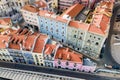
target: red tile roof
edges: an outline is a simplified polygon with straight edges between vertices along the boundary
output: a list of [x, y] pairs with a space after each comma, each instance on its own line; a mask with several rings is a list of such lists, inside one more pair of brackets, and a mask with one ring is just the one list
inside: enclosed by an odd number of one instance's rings
[[40, 53], [42, 53], [42, 51], [44, 47], [46, 40], [47, 38], [48, 40], [48, 36], [43, 34], [37, 33], [32, 34], [28, 35], [24, 35], [26, 34], [30, 32], [31, 31], [29, 31], [26, 29], [20, 29], [16, 31], [13, 32], [15, 33], [6, 34], [2, 35], [4, 34], [0, 34], [0, 48], [5, 48], [6, 46], [5, 47], [5, 42], [8, 43], [9, 43], [9, 44], [8, 48], [13, 49], [21, 50], [19, 49], [21, 48], [28, 51], [32, 51], [33, 48], [33, 52]]
[[60, 16], [57, 16], [56, 14], [56, 18], [54, 18], [51, 16], [55, 14], [52, 12], [50, 12], [46, 10], [40, 10], [39, 13], [40, 16], [43, 16], [47, 18], [51, 18], [62, 22], [67, 23], [68, 20], [64, 19]]
[[39, 8], [31, 5], [25, 5], [22, 9], [27, 11], [35, 13], [39, 12]]
[[77, 21], [70, 21], [69, 26], [72, 27], [78, 28], [84, 30], [86, 30], [86, 32], [89, 28], [90, 24], [85, 23]]
[[11, 19], [9, 18], [0, 18], [0, 25], [9, 25], [11, 23]]
[[80, 54], [72, 51], [67, 48], [58, 48], [57, 53], [56, 51], [55, 59], [68, 60], [70, 61], [82, 63], [82, 61], [83, 55]]
[[85, 6], [81, 4], [77, 3], [79, 4], [76, 4], [67, 9], [61, 16], [66, 15], [72, 16], [70, 17], [72, 18], [76, 16], [77, 16], [77, 14], [81, 11], [82, 11]]
[[34, 3], [38, 6], [38, 7], [43, 8], [47, 6], [46, 2], [40, 1], [38, 1]]
[[48, 44], [46, 44], [45, 47], [45, 52], [44, 53], [48, 55], [52, 53], [52, 52], [56, 47], [56, 45]]
[[32, 51], [35, 52], [42, 53], [43, 49], [45, 45], [45, 42], [48, 37], [49, 36], [43, 35], [41, 34], [37, 40], [35, 46], [34, 50]]
[[88, 31], [92, 33], [96, 33], [96, 34], [104, 36], [105, 34], [103, 31], [94, 24], [91, 24]]
[[89, 30], [90, 32], [99, 34], [104, 35], [108, 33], [109, 32], [105, 32], [108, 31], [108, 30], [110, 26], [109, 26], [111, 15], [112, 15], [113, 3], [109, 1], [102, 1], [99, 6], [97, 6], [94, 12], [93, 16], [93, 20], [91, 24], [91, 26]]

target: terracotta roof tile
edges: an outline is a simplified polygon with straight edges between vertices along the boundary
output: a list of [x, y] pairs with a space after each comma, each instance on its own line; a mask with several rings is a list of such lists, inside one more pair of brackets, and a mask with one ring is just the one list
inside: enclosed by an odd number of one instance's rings
[[69, 50], [68, 48], [58, 48], [57, 53], [56, 51], [55, 59], [68, 60], [70, 61], [82, 63], [82, 60], [83, 56], [82, 55]]
[[38, 1], [34, 3], [38, 6], [38, 7], [43, 8], [47, 6], [48, 5], [44, 2], [42, 1]]
[[101, 1], [100, 5], [98, 6], [97, 7], [94, 12], [93, 16], [93, 20], [91, 25], [89, 29], [89, 31], [95, 33], [103, 35], [107, 34], [109, 32], [105, 32], [108, 31], [108, 30], [110, 26], [109, 27], [110, 20], [112, 13], [113, 6], [113, 2], [107, 1]]
[[[16, 31], [15, 32], [10, 34], [11, 35], [7, 34], [3, 35], [4, 34], [0, 34], [0, 48], [6, 48], [5, 42], [8, 42], [6, 43], [10, 42], [9, 43], [8, 48], [13, 49], [19, 49], [17, 50], [22, 49], [29, 51], [32, 51], [33, 49], [33, 52], [40, 53], [42, 53], [42, 51], [44, 47], [45, 43], [48, 38], [48, 36], [43, 34], [37, 33], [27, 35], [23, 35], [26, 33], [27, 34], [31, 32], [26, 29], [18, 29], [20, 30]], [[17, 31], [19, 34], [18, 36]], [[40, 35], [39, 37], [38, 35], [39, 35]], [[37, 39], [37, 35], [38, 37]]]
[[52, 12], [50, 12], [46, 10], [40, 10], [39, 12], [39, 16], [43, 16], [47, 18], [51, 18], [62, 22], [67, 23], [68, 20], [64, 19], [60, 16], [57, 16], [56, 14], [56, 18], [52, 18], [51, 16], [55, 14]]
[[76, 15], [81, 11], [82, 11], [85, 6], [81, 4], [76, 4], [72, 6], [65, 11], [65, 12], [60, 16], [67, 15], [71, 16], [71, 18], [76, 17], [74, 16], [78, 16]]
[[9, 25], [11, 23], [11, 19], [9, 18], [0, 18], [0, 25]]
[[36, 42], [35, 47], [33, 51], [33, 52], [42, 53], [43, 50], [45, 45], [45, 42], [48, 37], [47, 35], [40, 35]]
[[39, 12], [39, 8], [36, 7], [31, 5], [26, 5], [21, 9], [28, 11], [35, 13]]
[[48, 44], [46, 44], [45, 47], [45, 52], [44, 53], [48, 55], [52, 53], [52, 52], [56, 47], [56, 45]]
[[57, 15], [56, 20], [66, 23], [69, 21], [65, 19], [64, 19], [60, 16], [58, 16]]
[[95, 34], [103, 35], [104, 37], [105, 33], [103, 31], [94, 24], [91, 24], [88, 31], [92, 33], [97, 33]]
[[85, 23], [77, 21], [70, 21], [69, 25], [70, 27], [79, 28], [83, 30], [86, 30], [86, 32], [89, 28], [90, 24]]

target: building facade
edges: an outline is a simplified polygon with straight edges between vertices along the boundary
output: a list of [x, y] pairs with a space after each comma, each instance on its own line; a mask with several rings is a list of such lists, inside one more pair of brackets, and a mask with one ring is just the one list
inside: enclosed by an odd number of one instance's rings
[[[83, 55], [73, 51], [73, 50], [70, 49], [62, 46], [60, 43], [53, 40], [49, 38], [49, 36], [39, 33], [33, 33], [27, 29], [22, 29], [16, 30], [8, 29], [5, 31], [1, 33], [3, 34], [0, 34], [0, 60], [3, 61], [12, 62], [22, 64], [36, 65], [39, 66], [52, 67], [68, 69], [81, 71], [92, 72], [94, 71], [96, 67], [95, 63], [91, 61], [87, 59], [87, 61], [84, 61], [86, 63], [83, 63], [84, 58], [83, 60]], [[94, 65], [92, 64], [94, 63]]]
[[44, 52], [44, 63], [46, 67], [54, 67], [54, 60], [56, 53], [56, 52], [58, 49], [60, 45], [60, 44], [55, 41], [54, 41], [50, 39], [49, 39], [46, 45], [45, 46], [43, 54]]
[[10, 17], [11, 18], [13, 23], [16, 23], [22, 20], [22, 16], [19, 11], [21, 7], [25, 5], [24, 3], [27, 3], [25, 2], [29, 0], [1, 0], [0, 3], [0, 17]]
[[[57, 10], [58, 12], [63, 12], [68, 9], [69, 7], [73, 6], [74, 4], [76, 4], [76, 3], [81, 3], [81, 4], [84, 4], [86, 6], [90, 8], [93, 8], [95, 3], [99, 0], [53, 0], [53, 2], [52, 2], [52, 8], [53, 8], [53, 10]], [[58, 8], [56, 9], [56, 8]], [[58, 10], [57, 9], [58, 9]]]
[[[42, 14], [40, 10], [39, 14], [40, 16], [39, 15], [39, 20], [40, 24], [39, 22], [40, 28], [40, 32], [50, 35], [51, 35], [51, 37], [56, 39], [57, 40], [62, 42], [66, 42], [66, 26], [67, 28], [66, 20], [63, 19], [62, 21], [58, 21], [62, 19], [62, 18], [55, 16], [56, 18], [55, 19], [51, 17], [54, 17], [54, 13], [53, 15], [50, 13], [46, 13]], [[56, 20], [57, 19], [59, 20]]]
[[39, 26], [38, 23], [38, 15], [37, 17], [38, 13], [38, 10], [40, 9], [38, 9], [33, 6], [29, 5], [25, 5], [21, 10], [23, 17], [26, 23], [30, 25], [30, 26], [34, 28], [34, 27], [38, 27]]

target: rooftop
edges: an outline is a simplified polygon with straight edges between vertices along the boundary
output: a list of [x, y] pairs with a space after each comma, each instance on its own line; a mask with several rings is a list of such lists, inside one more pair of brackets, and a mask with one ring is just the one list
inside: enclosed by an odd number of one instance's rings
[[62, 48], [64, 47], [60, 48], [62, 47], [58, 48], [57, 52], [56, 53], [55, 59], [58, 59], [71, 61], [75, 62], [82, 63], [83, 55], [77, 53], [72, 51], [68, 48]]
[[43, 8], [47, 6], [47, 3], [45, 1], [41, 0], [40, 1], [36, 1], [35, 4], [37, 6], [41, 8]]
[[31, 32], [27, 29], [19, 29], [19, 30], [11, 32], [12, 33], [8, 32], [10, 33], [6, 32], [6, 34], [4, 31], [4, 34], [0, 34], [0, 48], [7, 48], [7, 47], [11, 49], [15, 49], [20, 50], [21, 49], [26, 51], [30, 51], [38, 53], [42, 53], [42, 51], [44, 47], [45, 43], [48, 38], [48, 36], [40, 33], [31, 33], [33, 32], [29, 33]]
[[45, 46], [45, 52], [44, 53], [48, 55], [52, 54], [53, 50], [55, 50], [56, 46], [57, 45], [47, 44]]
[[78, 28], [84, 30], [86, 30], [86, 32], [89, 28], [90, 24], [85, 23], [77, 21], [70, 21], [69, 26], [71, 27]]
[[28, 11], [35, 13], [39, 12], [39, 8], [33, 5], [26, 5], [21, 9]]
[[76, 4], [72, 6], [65, 11], [61, 16], [68, 15], [72, 18], [75, 18], [73, 17], [77, 16], [78, 13], [82, 11], [85, 6], [81, 4]]
[[9, 18], [0, 18], [0, 25], [9, 25], [11, 23], [11, 19]]

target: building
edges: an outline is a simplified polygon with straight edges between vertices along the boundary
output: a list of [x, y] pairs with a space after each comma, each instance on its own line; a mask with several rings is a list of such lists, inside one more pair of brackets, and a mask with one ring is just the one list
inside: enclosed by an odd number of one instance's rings
[[9, 15], [10, 15], [11, 11], [12, 13], [12, 7], [11, 9], [12, 5], [11, 2], [7, 0], [8, 1], [4, 0], [1, 0], [0, 3], [0, 17], [5, 17]]
[[94, 56], [99, 56], [99, 54], [103, 45], [105, 41], [108, 36], [110, 25], [110, 20], [112, 15], [113, 3], [108, 1], [105, 2], [101, 2], [100, 5], [97, 6], [94, 12], [93, 16], [92, 20], [93, 19], [90, 26], [88, 30], [88, 34], [87, 32], [84, 46], [84, 50], [86, 46], [86, 48], [88, 52], [88, 53], [92, 53], [89, 55]]
[[[50, 36], [61, 42], [65, 43], [66, 41], [67, 26], [68, 26], [70, 20], [74, 18], [84, 7], [84, 6], [79, 4], [75, 4], [74, 6], [69, 9], [64, 13], [60, 16], [58, 16], [51, 12], [45, 11], [41, 11], [43, 10], [39, 11], [39, 18], [40, 32], [45, 33], [49, 35], [52, 35]], [[72, 12], [73, 11], [77, 14], [73, 14]], [[76, 7], [78, 10], [76, 11], [75, 12]], [[81, 8], [78, 9], [79, 8], [77, 7], [81, 7]]]
[[[83, 58], [83, 55], [73, 51], [68, 48], [62, 46], [60, 43], [53, 40], [49, 38], [49, 36], [39, 33], [33, 33], [27, 29], [23, 29], [21, 28], [17, 30], [7, 29], [3, 32], [0, 35], [0, 59], [1, 61], [14, 62], [12, 63], [26, 64], [42, 66], [49, 67], [54, 67], [68, 69], [81, 71], [92, 72], [96, 69], [96, 64], [90, 60]], [[85, 60], [85, 63], [83, 63], [83, 60]]]
[[6, 61], [5, 57], [8, 57], [11, 62], [22, 63], [30, 64], [34, 64], [43, 66], [44, 65], [43, 54], [44, 45], [45, 45], [48, 39], [48, 36], [46, 35], [41, 34], [37, 33], [33, 33], [30, 31], [27, 30], [29, 29], [20, 29], [16, 31], [17, 30], [10, 30], [12, 29], [8, 30], [10, 29], [6, 30], [5, 32], [1, 33], [0, 37], [1, 41], [0, 44], [1, 42], [1, 51], [5, 50], [4, 51], [6, 52], [1, 52], [1, 55], [5, 56], [1, 58], [2, 60]]
[[[26, 5], [22, 2], [27, 0], [19, 0], [19, 1], [18, 0], [16, 1], [16, 0], [2, 0], [0, 1], [0, 17], [10, 17], [13, 23], [16, 23], [22, 20], [22, 15], [19, 13], [19, 11], [22, 6]], [[28, 0], [27, 1], [28, 1]]]
[[45, 46], [43, 54], [44, 52], [44, 62], [46, 67], [54, 67], [53, 64], [54, 66], [54, 61], [56, 53], [56, 52], [60, 46], [60, 44], [55, 41], [54, 41], [50, 39], [49, 39], [46, 45]]
[[69, 69], [73, 69], [71, 70], [75, 69], [73, 70], [79, 70], [82, 66], [83, 60], [83, 56], [80, 54], [76, 54], [76, 53], [71, 51], [67, 48], [60, 47], [56, 53], [54, 65], [56, 68], [60, 68]]
[[40, 27], [39, 26], [38, 15], [39, 9], [45, 9], [46, 5], [44, 2], [38, 1], [37, 3], [36, 1], [34, 5], [25, 5], [21, 10], [22, 15], [26, 23], [33, 28], [37, 28], [37, 30], [41, 30], [39, 29]]
[[80, 54], [73, 51], [69, 50], [69, 48], [59, 47], [56, 53], [54, 64], [54, 67], [58, 68], [69, 69], [75, 71], [91, 72], [94, 72], [96, 68], [96, 64], [89, 59], [87, 58], [83, 58], [83, 55]]
[[24, 6], [28, 4], [29, 4], [29, 0], [10, 0], [12, 1], [12, 5], [16, 7], [13, 7], [19, 11], [23, 6]]
[[[53, 2], [52, 2], [52, 7], [54, 11], [56, 12], [55, 10], [57, 10], [58, 12], [63, 12], [68, 9], [69, 7], [73, 6], [74, 4], [79, 3], [83, 4], [84, 5], [87, 6], [87, 7], [92, 8], [97, 1], [97, 0], [53, 0]], [[56, 9], [56, 8], [58, 8]], [[57, 9], [58, 9], [58, 10]]]
[[32, 28], [37, 27], [39, 26], [38, 21], [38, 17], [37, 17], [39, 9], [34, 7], [34, 6], [29, 5], [25, 5], [22, 9], [21, 11], [24, 19], [26, 23], [30, 25]]
[[[104, 43], [108, 35], [110, 19], [112, 14], [113, 4], [112, 2], [104, 1], [106, 2], [101, 2], [100, 5], [97, 6], [95, 10], [92, 18], [92, 22], [90, 23], [89, 24], [81, 21], [78, 21], [74, 20], [74, 17], [84, 9], [84, 7], [79, 8], [80, 4], [76, 4], [71, 7], [67, 10], [61, 15], [60, 14], [61, 20], [63, 19], [68, 20], [63, 24], [65, 24], [69, 27], [65, 27], [64, 31], [68, 31], [64, 33], [66, 34], [64, 39], [58, 39], [61, 38], [60, 35], [62, 30], [60, 26], [59, 28], [60, 22], [59, 20], [59, 25], [57, 25], [58, 22], [57, 21], [58, 16], [54, 17], [54, 19], [51, 17], [55, 14], [51, 13], [49, 13], [45, 11], [40, 11], [41, 14], [39, 14], [40, 24], [41, 29], [39, 30], [43, 33], [47, 33], [46, 34], [52, 35], [53, 38], [57, 39], [57, 40], [68, 44], [68, 46], [81, 52], [84, 53], [84, 54], [94, 58], [98, 58], [101, 51], [102, 46]], [[55, 33], [56, 31], [56, 29], [54, 28], [58, 28], [58, 32], [60, 32], [60, 34]], [[57, 26], [53, 28], [49, 25]], [[43, 20], [43, 17], [47, 17], [45, 18]], [[109, 9], [109, 12], [106, 10]], [[53, 33], [51, 33], [52, 31], [53, 29]], [[99, 26], [100, 28], [96, 27]], [[74, 14], [71, 13], [75, 12], [74, 13]], [[55, 18], [56, 21], [54, 21]], [[104, 27], [104, 28], [102, 27], [103, 25]], [[51, 18], [52, 20], [50, 20]], [[55, 23], [56, 22], [56, 25]], [[104, 23], [105, 22], [107, 23]], [[44, 24], [45, 23], [47, 24]]]

